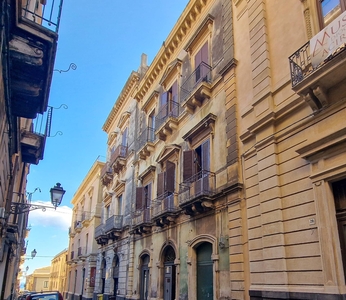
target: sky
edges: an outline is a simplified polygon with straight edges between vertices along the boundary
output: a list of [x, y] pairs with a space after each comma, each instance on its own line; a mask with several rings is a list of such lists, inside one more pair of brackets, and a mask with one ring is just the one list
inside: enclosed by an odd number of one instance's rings
[[[96, 160], [105, 161], [107, 149], [107, 136], [102, 127], [131, 72], [138, 70], [142, 53], [148, 54], [148, 65], [152, 61], [183, 11], [189, 0], [176, 0], [172, 1], [160, 0], [103, 0], [98, 2], [87, 0], [64, 0], [60, 25], [58, 46], [54, 69], [67, 70], [71, 62], [77, 65], [77, 69], [66, 72], [53, 71], [53, 78], [50, 92], [49, 105], [54, 107], [51, 133], [52, 137], [47, 138], [44, 157], [37, 166], [31, 164], [27, 185], [27, 192], [32, 194], [32, 204], [50, 205], [50, 190], [58, 181], [66, 191], [61, 206], [56, 209], [30, 211], [29, 218], [30, 235], [27, 239], [27, 258], [22, 269], [29, 267], [27, 274], [31, 274], [35, 269], [50, 265], [52, 258], [68, 246], [68, 229], [71, 225], [71, 199], [86, 175]], [[30, 254], [35, 248], [37, 252], [35, 259], [30, 259]], [[58, 108], [63, 104], [67, 105], [68, 109]]]

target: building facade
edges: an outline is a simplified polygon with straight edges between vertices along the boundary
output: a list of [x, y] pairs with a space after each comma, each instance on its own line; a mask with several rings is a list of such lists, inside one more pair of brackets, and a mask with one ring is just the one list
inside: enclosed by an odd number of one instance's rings
[[51, 264], [50, 271], [49, 286], [49, 290], [54, 291], [52, 290], [56, 290], [62, 293], [65, 289], [67, 274], [67, 260], [68, 250], [66, 249], [59, 253], [52, 259]]
[[238, 61], [235, 80], [238, 108], [237, 114], [241, 144], [242, 165], [246, 204], [248, 247], [247, 269], [249, 273], [247, 288], [251, 299], [344, 299], [346, 294], [345, 277], [345, 183], [345, 100], [346, 93], [345, 84], [345, 1], [273, 1], [233, 1], [235, 57]]
[[[48, 107], [49, 93], [52, 77], [58, 38], [58, 28], [62, 1], [57, 1], [56, 7], [48, 7], [45, 1], [0, 0], [0, 7], [0, 49], [0, 169], [0, 279], [0, 299], [8, 299], [16, 295], [18, 274], [21, 261], [21, 256], [25, 255], [25, 246], [24, 239], [28, 215], [27, 202], [26, 179], [30, 164], [37, 164], [43, 157], [46, 139], [49, 135], [52, 108]], [[34, 127], [39, 117], [45, 118], [46, 126], [43, 132]], [[48, 15], [53, 9], [57, 9], [55, 15], [58, 19], [53, 19]]]
[[69, 232], [69, 246], [67, 258], [67, 269], [65, 290], [65, 297], [68, 299], [92, 299], [95, 285], [96, 266], [97, 254], [97, 244], [94, 237], [95, 228], [100, 224], [101, 214], [102, 189], [101, 188], [100, 174], [104, 165], [101, 161], [96, 161], [91, 168], [71, 200], [73, 207], [72, 223]]
[[50, 266], [46, 266], [48, 267], [44, 267], [36, 269], [35, 269], [33, 273], [27, 276], [26, 281], [26, 288], [28, 291], [41, 292], [49, 291], [50, 289], [49, 284], [51, 268]]
[[219, 0], [197, 0], [190, 1], [149, 67], [142, 61], [139, 71], [131, 74], [103, 128], [108, 135], [108, 158], [102, 177], [104, 222], [95, 230], [95, 237], [100, 247], [97, 268], [95, 295], [102, 294], [104, 298], [131, 299], [231, 299], [230, 281], [232, 284], [232, 297], [244, 297], [244, 253], [247, 247], [243, 235], [243, 220], [246, 208], [242, 194], [240, 159], [237, 142], [235, 90], [233, 78], [236, 63], [233, 48], [232, 2]]

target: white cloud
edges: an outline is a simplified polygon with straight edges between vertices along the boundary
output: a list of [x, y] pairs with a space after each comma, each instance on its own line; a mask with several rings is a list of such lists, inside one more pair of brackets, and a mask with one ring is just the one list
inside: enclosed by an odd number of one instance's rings
[[55, 210], [51, 203], [40, 201], [35, 202], [31, 202], [32, 205], [41, 205], [46, 206], [52, 208], [48, 208], [44, 211], [41, 209], [30, 211], [29, 216], [29, 225], [36, 226], [53, 227], [58, 228], [62, 230], [66, 230], [71, 226], [72, 214], [72, 209], [67, 206], [60, 206]]

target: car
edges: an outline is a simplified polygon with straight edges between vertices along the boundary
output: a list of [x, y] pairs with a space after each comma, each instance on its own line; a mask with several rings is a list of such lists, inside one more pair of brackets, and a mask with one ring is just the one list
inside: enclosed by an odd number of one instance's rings
[[27, 296], [26, 299], [27, 300], [63, 300], [63, 297], [61, 293], [57, 291], [44, 291], [46, 292], [41, 292], [33, 293]]

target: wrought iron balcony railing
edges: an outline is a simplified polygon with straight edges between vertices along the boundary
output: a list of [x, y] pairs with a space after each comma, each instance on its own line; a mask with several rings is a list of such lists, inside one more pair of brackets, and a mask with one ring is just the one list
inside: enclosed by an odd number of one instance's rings
[[153, 200], [152, 211], [152, 219], [155, 218], [159, 217], [166, 214], [172, 213], [176, 213], [178, 210], [174, 202], [175, 194], [169, 193], [167, 192], [162, 195], [157, 198], [158, 199]]
[[123, 216], [121, 215], [114, 215], [112, 216], [106, 220], [105, 226], [104, 229], [106, 233], [107, 233], [113, 230], [120, 230], [122, 229], [123, 221]]
[[181, 92], [180, 96], [181, 102], [182, 102], [190, 96], [200, 82], [206, 82], [211, 83], [212, 79], [212, 67], [205, 63], [206, 62], [201, 62], [201, 63], [184, 82], [181, 87]]
[[133, 227], [134, 226], [138, 226], [151, 223], [150, 212], [150, 208], [144, 208], [146, 209], [136, 211], [132, 220]]
[[292, 86], [293, 87], [303, 80], [306, 76], [314, 71], [314, 69], [312, 66], [310, 56], [310, 42], [307, 42], [293, 54], [289, 57], [290, 69], [291, 76]]
[[155, 129], [157, 130], [161, 127], [163, 123], [165, 123], [167, 119], [171, 117], [173, 118], [177, 118], [181, 112], [180, 105], [177, 101], [173, 101], [178, 99], [178, 97], [176, 96], [172, 99], [174, 100], [170, 100], [166, 105], [162, 106], [158, 113], [156, 117], [156, 124]]
[[102, 224], [98, 225], [95, 229], [95, 233], [94, 235], [95, 239], [102, 237], [105, 235], [105, 224]]
[[179, 205], [184, 204], [193, 201], [193, 199], [201, 197], [211, 197], [215, 195], [216, 187], [216, 180], [215, 173], [208, 171], [203, 170], [196, 174], [184, 182], [179, 185]]
[[128, 147], [123, 145], [119, 145], [114, 151], [111, 155], [110, 162], [111, 166], [118, 158], [122, 158], [125, 159], [127, 156], [128, 151]]
[[147, 129], [142, 130], [144, 131], [140, 134], [139, 141], [139, 148], [142, 148], [146, 143], [150, 142], [154, 142], [156, 137], [155, 136], [155, 129], [150, 127], [145, 128]]
[[38, 6], [36, 0], [22, 0], [22, 17], [34, 22], [54, 32], [58, 32], [60, 23], [63, 1], [64, 0], [40, 0]]

